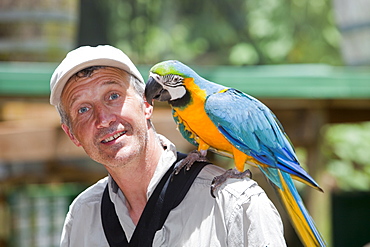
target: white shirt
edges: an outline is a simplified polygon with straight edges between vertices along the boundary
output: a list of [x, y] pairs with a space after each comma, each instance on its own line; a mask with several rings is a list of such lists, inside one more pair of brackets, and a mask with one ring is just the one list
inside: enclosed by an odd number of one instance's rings
[[[223, 169], [213, 165], [207, 165], [199, 174], [182, 202], [174, 209], [170, 213], [162, 229], [156, 232], [153, 242], [153, 246], [185, 246], [192, 247], [199, 246], [203, 247], [230, 246], [238, 247], [243, 246], [286, 246], [283, 234], [283, 226], [278, 212], [263, 190], [258, 186], [256, 182], [248, 178], [242, 179], [229, 179], [215, 192], [216, 198], [210, 196], [210, 186], [213, 178], [223, 173]], [[125, 198], [122, 192], [112, 178], [108, 176], [90, 187], [80, 194], [71, 205], [65, 220], [61, 242], [61, 246], [82, 247], [100, 247], [109, 246], [103, 231], [100, 212], [102, 195], [107, 183], [109, 183], [109, 191], [111, 199], [115, 206], [118, 217], [128, 239], [130, 239], [136, 227], [129, 216], [125, 202]], [[147, 191], [148, 199], [162, 177], [176, 159], [176, 150], [173, 144], [160, 135], [162, 143], [167, 147], [160, 160]]]

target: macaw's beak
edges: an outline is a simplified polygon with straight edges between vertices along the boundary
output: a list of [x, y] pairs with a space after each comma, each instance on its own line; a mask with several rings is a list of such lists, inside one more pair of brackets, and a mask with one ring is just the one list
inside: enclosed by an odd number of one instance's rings
[[157, 82], [154, 78], [150, 76], [147, 83], [146, 84], [145, 91], [145, 95], [146, 99], [149, 104], [153, 105], [153, 100], [164, 101], [169, 101], [171, 98], [171, 96], [168, 91], [163, 88], [162, 85]]

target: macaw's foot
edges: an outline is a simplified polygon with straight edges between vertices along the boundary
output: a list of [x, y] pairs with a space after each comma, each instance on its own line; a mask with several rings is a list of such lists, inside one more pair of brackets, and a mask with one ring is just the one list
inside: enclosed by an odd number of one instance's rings
[[203, 154], [200, 152], [196, 150], [192, 151], [187, 155], [187, 157], [180, 161], [180, 162], [175, 168], [175, 175], [178, 174], [183, 167], [186, 167], [186, 170], [189, 170], [194, 163], [194, 162], [198, 161], [199, 162], [207, 162], [207, 157], [206, 159], [205, 154]]
[[252, 174], [250, 170], [248, 169], [243, 172], [241, 172], [234, 168], [235, 169], [230, 169], [228, 170], [224, 173], [220, 175], [215, 177], [212, 182], [211, 187], [211, 196], [215, 198], [214, 194], [215, 190], [219, 187], [229, 178], [231, 178], [242, 179], [247, 177], [252, 178]]

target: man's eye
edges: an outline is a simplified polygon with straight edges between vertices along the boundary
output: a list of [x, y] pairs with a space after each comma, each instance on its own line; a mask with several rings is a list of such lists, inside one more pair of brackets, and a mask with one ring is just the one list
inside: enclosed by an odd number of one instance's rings
[[117, 93], [113, 93], [109, 96], [109, 100], [113, 100], [119, 98], [120, 95]]
[[81, 107], [78, 111], [79, 114], [81, 114], [86, 112], [90, 109], [87, 107]]

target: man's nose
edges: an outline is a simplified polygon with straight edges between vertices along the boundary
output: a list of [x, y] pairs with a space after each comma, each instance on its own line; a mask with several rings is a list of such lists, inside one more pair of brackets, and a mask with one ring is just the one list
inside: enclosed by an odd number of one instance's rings
[[96, 119], [96, 124], [97, 128], [102, 128], [109, 127], [112, 122], [116, 121], [116, 117], [114, 113], [109, 109], [105, 107], [98, 107], [95, 109]]

